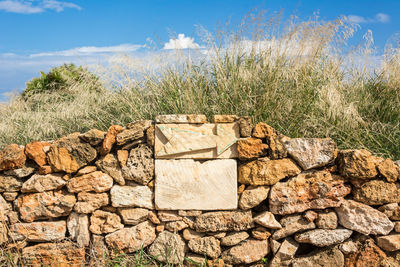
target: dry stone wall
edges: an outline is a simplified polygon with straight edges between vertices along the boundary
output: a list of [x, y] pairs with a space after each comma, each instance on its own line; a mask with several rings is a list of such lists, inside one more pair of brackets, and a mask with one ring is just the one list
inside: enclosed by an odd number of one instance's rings
[[3, 251], [18, 251], [17, 264], [28, 266], [104, 266], [108, 259], [123, 253], [134, 253], [141, 249], [159, 261], [182, 266], [203, 266], [204, 261], [211, 266], [400, 266], [400, 163], [374, 156], [366, 150], [337, 150], [335, 143], [329, 138], [288, 138], [265, 123], [252, 124], [249, 118], [230, 115], [215, 115], [212, 123], [208, 123], [204, 115], [160, 115], [153, 121], [136, 121], [125, 126], [113, 125], [105, 132], [93, 129], [85, 133], [74, 133], [53, 142], [33, 142], [23, 147], [12, 143], [0, 151], [0, 245]]

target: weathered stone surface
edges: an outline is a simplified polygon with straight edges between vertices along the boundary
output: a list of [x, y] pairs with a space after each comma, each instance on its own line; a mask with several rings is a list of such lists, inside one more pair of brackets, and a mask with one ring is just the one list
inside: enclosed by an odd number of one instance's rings
[[301, 171], [293, 161], [289, 159], [271, 160], [263, 158], [240, 165], [238, 169], [238, 182], [243, 184], [256, 185], [271, 185], [275, 184], [284, 178], [294, 176], [300, 173]]
[[202, 213], [202, 211], [200, 210], [179, 210], [178, 213], [179, 216], [191, 216], [195, 217], [201, 215]]
[[264, 240], [268, 239], [271, 235], [271, 233], [267, 231], [267, 229], [263, 227], [257, 227], [251, 230], [251, 234], [254, 239], [263, 240]]
[[366, 235], [372, 234], [377, 235], [387, 235], [394, 227], [393, 223], [389, 220], [385, 214], [371, 207], [361, 203], [351, 200], [344, 200], [339, 207], [335, 209], [336, 212], [339, 218], [339, 224], [348, 229], [350, 229]]
[[66, 230], [66, 221], [55, 221], [53, 222], [44, 222], [22, 223], [18, 223], [11, 225], [9, 233], [12, 240], [18, 241], [25, 240], [31, 242], [40, 242], [44, 241], [47, 242], [56, 241], [60, 241], [65, 238]]
[[196, 161], [189, 159], [183, 160], [156, 160], [155, 169], [156, 176], [155, 189], [155, 200], [156, 208], [162, 210], [192, 209], [197, 210], [202, 210], [237, 209], [237, 190], [236, 171], [237, 173], [236, 161], [231, 159], [217, 160], [211, 160], [203, 162]]
[[120, 186], [116, 185], [111, 188], [110, 194], [111, 196], [111, 202], [113, 207], [140, 207], [149, 209], [153, 209], [154, 206], [153, 203], [154, 194], [150, 188], [146, 186]]
[[93, 146], [96, 146], [100, 144], [104, 140], [106, 133], [97, 129], [92, 129], [82, 134], [79, 137], [84, 141], [88, 143]]
[[83, 192], [79, 192], [77, 196], [79, 201], [75, 204], [74, 209], [77, 213], [82, 213], [86, 214], [91, 213], [96, 210], [100, 208], [109, 204], [109, 198], [107, 193], [97, 193]]
[[238, 155], [236, 142], [239, 137], [239, 127], [237, 123], [225, 123], [223, 124], [203, 124], [199, 125], [191, 124], [161, 124], [156, 125], [155, 134], [155, 145], [154, 149], [156, 158], [168, 158], [172, 159], [185, 158], [208, 159], [217, 158], [236, 158]]
[[190, 241], [190, 240], [202, 237], [206, 234], [202, 233], [200, 233], [195, 231], [191, 229], [184, 229], [182, 233], [182, 235], [185, 240]]
[[284, 142], [285, 147], [290, 157], [294, 159], [304, 170], [321, 167], [326, 165], [333, 161], [335, 157], [335, 152], [336, 146], [333, 140], [329, 138], [322, 139], [318, 138], [294, 138]]
[[205, 237], [193, 239], [188, 242], [188, 246], [190, 250], [194, 252], [202, 255], [206, 255], [206, 256], [211, 258], [214, 259], [219, 257], [221, 253], [220, 241], [214, 237]]
[[[185, 255], [185, 259], [184, 266], [189, 267], [207, 266], [207, 262], [206, 258], [202, 255], [195, 254], [191, 253], [187, 253], [189, 254]], [[215, 265], [210, 265], [213, 266]]]
[[144, 130], [140, 128], [135, 128], [137, 127], [130, 129], [125, 129], [118, 133], [116, 137], [116, 141], [117, 145], [124, 145], [128, 143], [144, 137]]
[[292, 265], [294, 267], [315, 267], [313, 266], [319, 267], [317, 266], [324, 267], [341, 267], [345, 266], [344, 263], [344, 256], [340, 250], [338, 248], [334, 247], [335, 248], [331, 248], [320, 251], [317, 251], [306, 256], [294, 259]]
[[90, 253], [89, 251], [90, 259], [89, 266], [95, 267], [100, 266], [106, 266], [106, 261], [109, 255], [109, 252], [106, 246], [104, 237], [99, 235], [94, 235], [93, 233], [91, 240]]
[[135, 226], [128, 228], [124, 228], [113, 233], [107, 235], [105, 238], [107, 244], [110, 248], [115, 249], [119, 251], [124, 251], [130, 253], [134, 252], [139, 249], [144, 248], [153, 243], [154, 240], [156, 239], [155, 228], [149, 221], [145, 221]]
[[64, 171], [68, 173], [74, 173], [80, 168], [86, 165], [95, 159], [97, 155], [96, 149], [95, 149], [87, 143], [83, 141], [79, 138], [79, 133], [74, 133], [60, 139], [56, 142], [50, 146], [50, 150], [47, 154], [47, 160], [54, 170], [59, 171]]
[[239, 232], [232, 232], [228, 234], [220, 240], [222, 246], [234, 246], [245, 240], [249, 237], [249, 234], [247, 232], [243, 231]]
[[400, 206], [397, 204], [399, 203], [391, 203], [382, 206], [378, 208], [378, 210], [384, 213], [389, 219], [394, 220], [400, 220]]
[[125, 185], [125, 180], [122, 174], [122, 171], [117, 158], [114, 154], [107, 154], [96, 162], [97, 167], [105, 173], [112, 177], [119, 185]]
[[113, 213], [100, 210], [95, 210], [92, 214], [90, 218], [90, 222], [91, 224], [89, 228], [90, 231], [95, 234], [100, 234], [111, 233], [123, 228], [124, 226], [121, 222], [121, 218], [116, 214]]
[[344, 184], [344, 179], [336, 175], [332, 175], [326, 171], [319, 171], [315, 172], [310, 172], [302, 173], [286, 182], [282, 182], [278, 183], [272, 187], [269, 197], [269, 203], [270, 211], [275, 214], [290, 214], [298, 212], [302, 212], [309, 209], [322, 209], [330, 207], [336, 207], [340, 205], [340, 201], [343, 200], [343, 197], [349, 194], [351, 190], [350, 186]]
[[353, 190], [353, 199], [362, 203], [370, 205], [380, 205], [389, 203], [400, 202], [400, 184], [391, 183], [381, 180], [372, 180], [364, 183], [359, 187]]
[[11, 205], [5, 201], [3, 197], [0, 194], [0, 221], [6, 221], [6, 219], [7, 215], [11, 209]]
[[227, 233], [222, 231], [218, 231], [220, 232], [211, 232], [207, 233], [208, 236], [212, 236], [218, 239], [220, 239], [226, 236]]
[[52, 144], [48, 142], [41, 142], [33, 141], [25, 146], [25, 153], [27, 157], [33, 160], [40, 166], [46, 165], [47, 163], [46, 154], [43, 149], [44, 147], [48, 147]]
[[17, 192], [21, 189], [23, 182], [19, 179], [12, 176], [8, 176], [0, 174], [0, 192]]
[[239, 203], [239, 208], [245, 210], [250, 209], [258, 205], [267, 198], [270, 190], [270, 186], [248, 186], [250, 187], [246, 188], [240, 196]]
[[78, 172], [74, 175], [76, 176], [80, 176], [84, 175], [97, 171], [97, 167], [95, 166], [87, 166], [85, 167], [84, 167], [78, 170]]
[[91, 173], [73, 178], [69, 180], [67, 185], [68, 191], [76, 193], [80, 192], [84, 192], [93, 191], [99, 193], [107, 191], [113, 186], [113, 179], [109, 175], [104, 173], [100, 171], [96, 171]]
[[50, 174], [44, 175], [36, 174], [23, 183], [21, 190], [21, 192], [25, 193], [32, 192], [41, 192], [61, 189], [67, 182], [62, 178], [64, 174]]
[[268, 151], [270, 152], [268, 154], [271, 159], [277, 159], [284, 158], [287, 156], [287, 152], [283, 142], [289, 139], [281, 134], [273, 128], [270, 126], [262, 122], [260, 122], [254, 127], [252, 135], [254, 137], [265, 139], [269, 147]]
[[125, 166], [126, 166], [127, 161], [129, 156], [129, 151], [127, 150], [118, 150], [117, 153], [117, 158], [121, 168]]
[[171, 232], [173, 232], [175, 233], [180, 231], [188, 227], [188, 224], [184, 221], [172, 221], [174, 222], [169, 222], [165, 224], [165, 229]]
[[207, 122], [207, 119], [205, 115], [199, 114], [170, 114], [166, 115], [160, 115], [156, 116], [156, 120], [155, 118], [156, 123], [187, 123], [202, 124]]
[[390, 235], [377, 237], [377, 239], [376, 240], [379, 247], [386, 251], [395, 251], [400, 250], [400, 234], [394, 234]]
[[122, 168], [122, 172], [123, 176], [126, 180], [132, 180], [140, 184], [144, 185], [148, 184], [151, 179], [153, 179], [154, 173], [154, 165], [153, 152], [149, 145], [141, 144], [136, 147], [130, 150], [129, 156], [125, 166]]
[[148, 216], [149, 210], [142, 208], [120, 208], [119, 207], [118, 212], [121, 216], [124, 223], [125, 224], [132, 225], [136, 225], [146, 220], [147, 220]]
[[39, 169], [39, 174], [44, 175], [48, 174], [53, 173], [52, 167], [49, 165], [43, 165], [45, 166], [40, 166]]
[[22, 195], [15, 200], [15, 205], [19, 212], [22, 220], [27, 222], [31, 222], [35, 220], [42, 219], [56, 218], [69, 215], [71, 211], [75, 204], [76, 200], [74, 194], [73, 194], [61, 190], [57, 191], [49, 191], [45, 192]]
[[236, 115], [214, 115], [213, 118], [213, 123], [231, 123], [236, 121], [240, 118]]
[[330, 246], [331, 245], [340, 243], [350, 237], [353, 231], [346, 229], [333, 229], [335, 230], [327, 229], [316, 229], [298, 234], [295, 236], [295, 240], [300, 243], [308, 243], [320, 247]]
[[23, 167], [16, 169], [15, 169], [4, 171], [4, 174], [9, 176], [13, 176], [19, 178], [23, 178], [27, 177], [35, 172], [35, 168], [30, 166], [24, 165]]
[[343, 252], [346, 255], [352, 253], [356, 253], [358, 249], [356, 242], [352, 241], [354, 240], [348, 239], [350, 240], [345, 241], [338, 246], [338, 247], [342, 253]]
[[283, 242], [279, 247], [279, 249], [276, 253], [269, 265], [269, 266], [273, 267], [278, 266], [285, 266], [286, 263], [290, 263], [294, 256], [299, 246], [297, 242], [290, 238], [286, 238]]
[[39, 244], [34, 246], [26, 247], [22, 250], [22, 262], [24, 266], [40, 267], [41, 266], [56, 266], [63, 267], [72, 266], [76, 267], [85, 265], [85, 248], [78, 248], [71, 242], [65, 242], [63, 243], [47, 243]]
[[160, 233], [154, 243], [149, 247], [148, 252], [151, 255], [155, 257], [162, 262], [166, 262], [174, 264], [181, 264], [184, 260], [186, 249], [185, 243], [180, 235], [172, 233], [168, 231], [163, 231], [165, 232]]
[[244, 242], [227, 250], [222, 253], [222, 258], [224, 261], [226, 263], [234, 265], [241, 264], [247, 264], [255, 262], [260, 260], [264, 257], [269, 253], [269, 249], [268, 240], [248, 240]]
[[316, 227], [314, 223], [315, 222], [310, 222], [300, 215], [288, 215], [290, 216], [283, 217], [280, 222], [282, 226], [282, 228], [274, 232], [272, 236], [273, 239], [278, 240], [282, 238], [284, 238], [293, 234], [297, 232], [302, 231], [313, 229]]
[[376, 245], [372, 239], [367, 239], [362, 246], [357, 249], [356, 253], [353, 253], [347, 256], [345, 260], [345, 266], [354, 267], [363, 266], [374, 267], [388, 266], [398, 267], [395, 265], [387, 265], [387, 257], [385, 253]]
[[89, 222], [88, 215], [84, 214], [80, 214], [73, 212], [72, 212], [68, 218], [67, 221], [67, 225], [68, 231], [71, 237], [71, 239], [77, 242], [78, 246], [83, 247], [88, 246], [90, 241]]
[[4, 191], [3, 196], [6, 201], [14, 201], [18, 195], [18, 192], [5, 192]]
[[309, 211], [306, 211], [303, 215], [304, 218], [310, 222], [314, 222], [317, 218], [318, 217], [318, 213], [315, 212], [311, 210], [307, 210]]
[[4, 149], [0, 151], [0, 171], [15, 169], [21, 168], [25, 165], [26, 159], [25, 153], [24, 152], [24, 148], [19, 146], [15, 144], [10, 144], [3, 148]]
[[253, 138], [249, 137], [251, 138], [242, 139], [238, 140], [237, 143], [238, 156], [240, 160], [248, 160], [266, 156], [268, 152], [268, 146], [267, 144], [263, 144], [261, 139], [255, 138]]
[[223, 211], [219, 212], [208, 212], [196, 217], [195, 226], [196, 231], [201, 232], [206, 232], [229, 231], [240, 231], [249, 229], [254, 226], [251, 211]]
[[267, 228], [272, 229], [278, 229], [282, 228], [281, 224], [277, 221], [272, 213], [268, 211], [264, 211], [266, 212], [263, 212], [254, 218], [254, 222]]
[[238, 121], [240, 129], [240, 133], [241, 137], [250, 137], [252, 132], [252, 122], [250, 117], [248, 116], [242, 116], [244, 117], [240, 117]]
[[369, 151], [365, 150], [345, 150], [339, 151], [338, 158], [338, 169], [341, 175], [351, 178], [365, 179], [369, 179], [374, 178], [378, 174], [376, 166], [377, 160]]
[[394, 222], [394, 228], [395, 232], [400, 232], [400, 222], [399, 221], [395, 221], [397, 222]]
[[174, 221], [183, 220], [183, 217], [177, 214], [179, 213], [175, 211], [159, 211], [158, 214], [158, 218], [163, 222], [167, 222]]
[[316, 222], [317, 228], [326, 229], [336, 229], [337, 227], [338, 221], [336, 213], [333, 211], [329, 211], [327, 212], [322, 212], [318, 213], [318, 218], [317, 216]]
[[384, 177], [385, 177], [388, 182], [395, 182], [400, 176], [400, 168], [390, 159], [385, 159], [385, 160], [377, 164], [377, 168], [380, 174]]
[[8, 226], [2, 221], [0, 221], [0, 245], [2, 245], [6, 243], [7, 241], [8, 243]]
[[102, 145], [100, 149], [100, 155], [104, 155], [108, 154], [111, 150], [113, 146], [116, 141], [116, 138], [117, 134], [123, 130], [123, 127], [118, 125], [114, 125], [110, 126], [103, 141]]

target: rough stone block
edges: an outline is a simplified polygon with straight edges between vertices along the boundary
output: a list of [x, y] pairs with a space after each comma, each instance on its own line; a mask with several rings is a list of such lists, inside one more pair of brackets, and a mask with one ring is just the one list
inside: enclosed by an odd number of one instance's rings
[[155, 160], [155, 173], [156, 177], [155, 186], [155, 200], [156, 208], [160, 210], [225, 210], [237, 208], [237, 168], [236, 161], [231, 159], [217, 160], [212, 160], [201, 162], [188, 159], [186, 160]]
[[227, 123], [223, 124], [160, 124], [156, 125], [155, 134], [155, 158], [168, 158], [172, 159], [187, 158], [201, 159], [224, 158], [237, 158], [238, 155], [236, 142], [240, 136], [239, 131], [239, 125], [236, 123]]

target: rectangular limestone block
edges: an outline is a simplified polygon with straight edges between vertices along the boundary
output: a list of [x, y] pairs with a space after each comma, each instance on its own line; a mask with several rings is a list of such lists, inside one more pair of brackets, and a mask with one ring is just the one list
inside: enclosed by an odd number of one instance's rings
[[160, 115], [156, 116], [156, 123], [191, 123], [202, 124], [207, 122], [207, 119], [205, 115], [199, 114], [171, 114], [167, 115]]
[[161, 210], [228, 210], [237, 208], [237, 165], [236, 160], [230, 159], [224, 159], [210, 160], [202, 162], [189, 159], [184, 159], [180, 160], [155, 160], [155, 201], [156, 209]]
[[225, 123], [223, 124], [156, 124], [155, 135], [155, 157], [162, 159], [182, 159], [187, 158], [198, 159], [231, 158], [237, 158], [238, 154], [237, 149], [237, 141], [240, 136], [238, 123]]

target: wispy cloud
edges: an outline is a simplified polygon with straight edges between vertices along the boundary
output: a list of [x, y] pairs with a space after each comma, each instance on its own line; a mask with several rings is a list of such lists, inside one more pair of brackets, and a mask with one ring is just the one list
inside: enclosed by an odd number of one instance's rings
[[120, 44], [122, 45], [101, 47], [93, 46], [89, 46], [74, 48], [66, 50], [47, 52], [43, 52], [29, 55], [30, 58], [44, 57], [61, 56], [65, 57], [78, 56], [85, 56], [97, 54], [118, 53], [122, 53], [133, 52], [139, 49], [144, 47], [144, 45], [130, 44]]
[[165, 50], [172, 49], [186, 49], [190, 48], [193, 49], [200, 48], [200, 45], [194, 42], [194, 38], [187, 37], [186, 38], [184, 34], [178, 34], [178, 38], [172, 38], [166, 43], [164, 45], [163, 49], [167, 49]]
[[378, 13], [372, 18], [371, 18], [355, 15], [348, 15], [345, 20], [351, 23], [361, 24], [368, 23], [389, 23], [390, 21], [390, 17], [388, 14], [382, 13]]
[[57, 12], [61, 12], [65, 10], [63, 9], [70, 8], [79, 10], [83, 9], [80, 6], [70, 2], [66, 2], [53, 0], [5, 0], [0, 2], [0, 10], [12, 13], [25, 14], [32, 14], [45, 12], [47, 10], [53, 10]]

